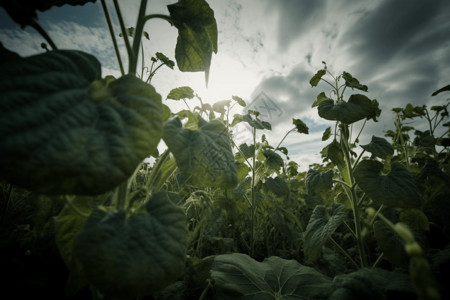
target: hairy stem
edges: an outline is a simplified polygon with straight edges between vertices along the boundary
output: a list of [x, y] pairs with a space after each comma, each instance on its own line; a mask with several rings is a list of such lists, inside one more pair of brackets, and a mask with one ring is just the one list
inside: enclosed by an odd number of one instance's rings
[[53, 50], [57, 50], [58, 49], [54, 42], [53, 41], [47, 33], [37, 22], [33, 20], [31, 24], [32, 27], [46, 40]]

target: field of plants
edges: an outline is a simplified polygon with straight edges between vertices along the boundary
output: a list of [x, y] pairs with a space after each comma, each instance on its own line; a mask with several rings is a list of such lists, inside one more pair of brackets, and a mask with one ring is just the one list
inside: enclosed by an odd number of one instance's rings
[[[118, 1], [114, 0], [114, 12], [109, 12], [105, 0], [101, 1], [122, 77], [102, 76], [100, 62], [91, 54], [73, 50], [60, 50], [37, 22], [36, 12], [65, 4], [80, 5], [94, 1], [78, 0], [18, 1], [4, 1], [0, 4], [18, 24], [35, 28], [45, 39], [42, 54], [22, 58], [1, 44], [0, 67], [0, 244], [3, 294], [15, 299], [37, 298], [56, 299], [427, 299], [450, 299], [450, 139], [448, 103], [434, 107], [408, 105], [381, 112], [377, 100], [371, 99], [366, 86], [350, 73], [331, 74], [325, 62], [309, 82], [317, 91], [317, 98], [311, 100], [311, 105], [321, 118], [335, 122], [323, 132], [322, 140], [329, 144], [321, 151], [322, 163], [311, 166], [307, 172], [299, 171], [298, 162], [290, 160], [287, 148], [270, 144], [262, 132], [271, 129], [271, 124], [260, 119], [259, 112], [250, 110], [245, 114], [231, 114], [235, 106], [246, 107], [245, 101], [238, 96], [209, 105], [188, 86], [175, 87], [164, 100], [150, 83], [160, 67], [177, 68], [184, 72], [204, 71], [207, 85], [212, 54], [217, 52], [217, 27], [214, 13], [204, 0], [181, 0], [168, 6], [169, 15], [146, 15], [147, 0], [143, 0], [133, 28], [124, 24]], [[149, 38], [143, 27], [156, 18], [165, 20], [177, 28], [179, 36], [175, 48], [175, 62], [159, 51], [148, 61], [142, 60], [142, 38]], [[359, 139], [367, 122], [376, 122], [381, 113], [394, 115], [395, 121], [384, 136], [373, 136], [370, 144], [360, 144]], [[252, 131], [252, 140], [236, 145], [232, 130], [243, 123]], [[309, 134], [308, 126], [301, 119], [292, 119], [292, 129], [285, 134]], [[174, 112], [166, 105], [170, 101], [184, 101], [187, 109]], [[118, 39], [123, 39], [128, 56], [126, 65], [118, 49]], [[118, 19], [121, 33], [114, 32], [111, 18]], [[432, 96], [450, 91], [450, 85], [435, 92]], [[167, 147], [164, 151], [157, 151], [162, 140]]]

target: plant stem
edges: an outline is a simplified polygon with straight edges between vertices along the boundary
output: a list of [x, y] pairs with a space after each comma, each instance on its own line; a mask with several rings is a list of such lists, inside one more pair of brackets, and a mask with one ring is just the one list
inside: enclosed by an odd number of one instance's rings
[[359, 266], [347, 252], [348, 251], [345, 251], [331, 236], [330, 239], [337, 248], [345, 255], [356, 268], [357, 269], [359, 269]]
[[250, 256], [253, 257], [254, 255], [255, 233], [255, 215], [256, 209], [255, 204], [256, 206], [255, 195], [255, 178], [256, 172], [255, 168], [256, 160], [256, 128], [253, 128], [253, 145], [255, 145], [253, 156], [252, 165], [252, 170], [251, 191], [251, 225]]
[[[113, 0], [118, 20], [121, 28], [122, 36], [123, 36], [129, 59], [129, 70], [132, 69], [133, 62], [135, 62], [134, 54], [132, 51], [128, 37], [127, 29], [126, 29], [119, 5], [117, 0]], [[132, 73], [130, 72], [128, 73], [134, 74], [135, 72]], [[134, 68], [135, 70], [135, 65]]]
[[285, 139], [292, 131], [296, 130], [296, 128], [293, 128], [287, 132], [281, 140], [277, 146], [276, 148], [275, 146], [275, 150], [277, 150]]
[[356, 238], [360, 255], [361, 266], [364, 267], [368, 266], [367, 260], [361, 232], [360, 214], [355, 187], [356, 189], [354, 178], [353, 171], [350, 154], [350, 149], [348, 144], [350, 139], [348, 131], [348, 125], [343, 125], [341, 128], [341, 139], [346, 163], [349, 176], [349, 184], [351, 187], [351, 192], [350, 192], [354, 221]]
[[127, 201], [128, 201], [127, 197], [128, 191], [128, 178], [126, 181], [122, 183], [117, 187], [115, 192], [114, 195], [113, 205], [114, 205], [116, 209], [121, 210], [126, 210], [126, 209], [128, 205]]
[[121, 58], [116, 39], [109, 13], [108, 12], [105, 0], [101, 0], [103, 10], [108, 27], [111, 37], [116, 55], [119, 65], [122, 76], [123, 75], [125, 74]]
[[141, 0], [141, 4], [139, 10], [134, 36], [133, 43], [131, 51], [132, 51], [132, 56], [130, 56], [130, 60], [129, 71], [130, 74], [134, 74], [136, 73], [137, 65], [137, 61], [139, 54], [139, 45], [141, 44], [141, 40], [144, 26], [146, 21], [145, 14], [146, 9], [147, 5], [147, 0]]
[[47, 41], [52, 48], [54, 50], [58, 50], [57, 46], [55, 44], [48, 34], [47, 33], [37, 22], [33, 20], [31, 24], [32, 27]]

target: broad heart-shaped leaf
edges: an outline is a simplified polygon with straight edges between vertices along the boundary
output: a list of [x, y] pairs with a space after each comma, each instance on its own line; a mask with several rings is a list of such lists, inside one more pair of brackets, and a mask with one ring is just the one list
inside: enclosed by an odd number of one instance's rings
[[80, 262], [87, 280], [104, 294], [116, 297], [130, 297], [138, 295], [146, 295], [160, 290], [176, 280], [184, 270], [186, 250], [186, 240], [185, 217], [184, 211], [172, 203], [180, 201], [178, 194], [164, 191], [152, 195], [145, 205], [144, 211], [135, 213], [128, 217], [124, 211], [106, 212], [100, 209], [95, 210], [87, 220], [82, 230], [75, 239], [73, 249], [74, 255]]
[[369, 144], [365, 145], [361, 145], [361, 147], [365, 150], [369, 152], [374, 156], [384, 159], [385, 159], [389, 156], [391, 156], [394, 154], [394, 150], [392, 146], [386, 139], [374, 136], [373, 135], [371, 141]]
[[228, 188], [236, 187], [237, 181], [237, 170], [227, 130], [223, 123], [217, 120], [213, 120], [208, 123], [204, 120], [200, 118], [198, 124], [200, 130], [192, 130], [183, 128], [180, 120], [178, 117], [166, 122], [164, 126], [163, 138], [165, 142], [174, 156], [181, 173], [190, 180], [191, 183], [195, 185]]
[[[348, 274], [337, 275], [333, 280], [334, 291], [332, 293], [328, 298], [330, 300], [342, 300], [365, 299], [390, 299], [392, 295], [396, 295], [396, 299], [416, 299], [413, 285], [411, 284], [411, 280], [407, 273], [391, 272], [383, 269], [375, 268], [363, 268]], [[389, 292], [393, 293], [391, 295], [387, 293]], [[394, 294], [393, 291], [398, 292]]]
[[88, 2], [95, 2], [95, 0], [38, 0], [40, 1], [32, 0], [3, 0], [0, 2], [0, 6], [4, 8], [12, 19], [23, 27], [31, 24], [33, 20], [37, 19], [36, 10], [45, 11], [49, 9], [53, 6], [61, 6], [66, 4], [75, 5], [83, 5]]
[[345, 206], [341, 204], [333, 203], [331, 209], [330, 207], [329, 212], [325, 206], [321, 205], [316, 206], [311, 216], [305, 231], [304, 242], [304, 251], [307, 261], [313, 262], [320, 258], [322, 251], [322, 247], [327, 241], [338, 227], [343, 223], [347, 213]]
[[333, 170], [329, 170], [324, 172], [321, 172], [317, 170], [310, 169], [307, 173], [305, 181], [306, 181], [306, 187], [308, 194], [314, 195], [320, 193], [320, 191], [324, 190], [328, 190], [332, 188], [332, 179], [334, 174]]
[[178, 2], [167, 6], [174, 25], [178, 30], [178, 37], [175, 51], [175, 55], [178, 66], [181, 71], [193, 72], [198, 71], [205, 71], [206, 86], [208, 83], [209, 71], [211, 62], [212, 52], [217, 53], [217, 26], [213, 11], [205, 0], [179, 0]]
[[2, 65], [0, 69], [0, 165], [1, 171], [0, 178], [17, 185], [45, 194], [68, 194], [91, 195], [100, 194], [112, 189], [129, 177], [141, 161], [155, 151], [162, 134], [162, 111], [161, 98], [154, 88], [132, 75], [127, 75], [115, 80], [111, 77], [100, 79], [100, 64], [93, 56], [79, 51], [54, 51]]
[[266, 179], [265, 185], [267, 189], [268, 190], [274, 193], [275, 195], [280, 196], [284, 196], [288, 194], [289, 192], [289, 187], [285, 180], [278, 176], [274, 178], [270, 177]]
[[294, 260], [287, 260], [274, 256], [267, 258], [262, 262], [258, 262], [247, 255], [239, 253], [217, 255], [214, 260], [214, 265], [211, 271], [211, 277], [215, 280], [214, 288], [218, 299], [266, 300], [297, 299], [325, 299], [332, 292], [332, 287], [330, 279], [312, 268], [301, 264]]
[[106, 199], [106, 194], [94, 197], [77, 197], [71, 200], [71, 204], [67, 203], [58, 215], [54, 218], [55, 234], [55, 241], [59, 251], [60, 255], [70, 272], [67, 284], [65, 290], [66, 294], [73, 297], [82, 287], [88, 284], [86, 279], [82, 272], [82, 268], [79, 262], [73, 256], [73, 242], [78, 233], [83, 227], [88, 217], [91, 213], [93, 208], [101, 203]]
[[373, 160], [363, 160], [355, 167], [354, 174], [356, 182], [359, 186], [375, 203], [379, 205], [383, 204], [387, 206], [394, 207], [410, 208], [413, 207], [420, 207], [421, 203], [421, 197], [413, 176], [402, 164], [396, 162], [391, 165], [391, 171], [385, 176], [380, 174], [383, 168], [383, 163]]
[[363, 95], [359, 94], [355, 94], [350, 96], [348, 102], [342, 101], [336, 104], [334, 102], [332, 99], [324, 100], [320, 102], [318, 106], [318, 110], [319, 116], [327, 120], [338, 121], [346, 124], [350, 124], [363, 119], [372, 119], [377, 122], [376, 118], [380, 115], [381, 111], [378, 107], [378, 103], [377, 100], [371, 100], [367, 97]]

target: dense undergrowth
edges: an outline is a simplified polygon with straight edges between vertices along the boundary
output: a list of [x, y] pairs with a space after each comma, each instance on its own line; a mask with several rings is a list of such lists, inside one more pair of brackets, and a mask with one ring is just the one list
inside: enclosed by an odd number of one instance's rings
[[[391, 109], [396, 121], [384, 136], [373, 136], [370, 144], [360, 145], [359, 138], [367, 122], [376, 122], [381, 112], [377, 101], [366, 96], [368, 88], [347, 72], [337, 75], [330, 73], [326, 64], [310, 80], [311, 86], [325, 88], [311, 104], [320, 117], [335, 123], [323, 133], [322, 140], [330, 142], [321, 152], [323, 163], [311, 165], [307, 172], [299, 171], [298, 162], [290, 160], [287, 148], [271, 144], [260, 131], [271, 130], [271, 124], [260, 119], [257, 111], [230, 116], [234, 106], [246, 107], [245, 101], [237, 97], [209, 105], [188, 86], [172, 89], [165, 101], [185, 101], [188, 109], [172, 112], [151, 85], [151, 79], [160, 67], [174, 68], [175, 63], [162, 53], [156, 53], [149, 66], [137, 59], [148, 34], [143, 30], [145, 22], [155, 18], [167, 20], [179, 30], [175, 56], [180, 71], [205, 71], [207, 81], [212, 52], [217, 52], [217, 30], [213, 12], [203, 0], [183, 0], [168, 6], [170, 15], [145, 15], [146, 1], [142, 1], [136, 27], [125, 27], [117, 0], [113, 3], [128, 54], [129, 70], [125, 73], [105, 1], [101, 0], [123, 76], [117, 79], [111, 76], [102, 77], [100, 64], [95, 57], [84, 52], [58, 49], [37, 23], [34, 13], [57, 4], [83, 4], [89, 1], [43, 1], [39, 3], [24, 0], [1, 3], [16, 23], [33, 27], [42, 33], [53, 50], [24, 59], [2, 47], [0, 80], [1, 250], [2, 269], [5, 292], [21, 299], [28, 296], [64, 299], [396, 299], [448, 299], [450, 295], [446, 285], [450, 279], [450, 180], [448, 103], [432, 107], [408, 105]], [[232, 129], [243, 124], [250, 128], [252, 140], [236, 145]], [[301, 120], [293, 118], [293, 128], [285, 134], [309, 134], [308, 126]], [[160, 154], [157, 147], [162, 139], [168, 147]], [[434, 94], [449, 91], [448, 85]], [[29, 7], [27, 16], [20, 5]], [[153, 156], [153, 164], [143, 160]]]

